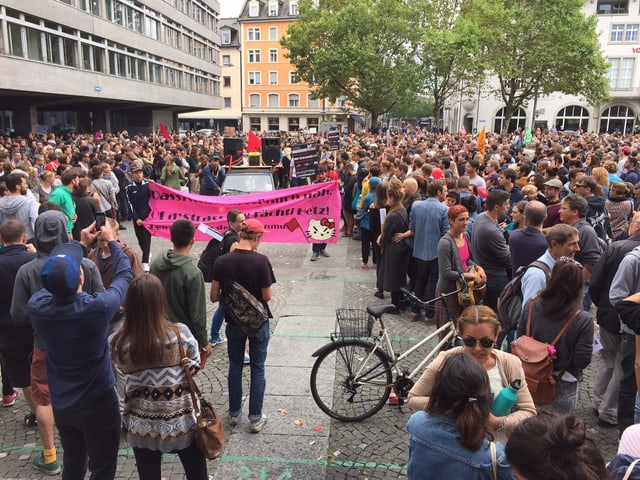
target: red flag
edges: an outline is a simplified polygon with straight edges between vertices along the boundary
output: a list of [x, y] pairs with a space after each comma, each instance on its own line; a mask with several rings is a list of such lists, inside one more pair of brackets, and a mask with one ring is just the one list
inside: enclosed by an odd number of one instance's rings
[[253, 131], [249, 131], [248, 136], [248, 138], [247, 153], [256, 152], [256, 151], [260, 152], [261, 150], [261, 142], [259, 138], [257, 137]]
[[171, 141], [173, 140], [170, 134], [162, 122], [160, 122], [160, 133], [167, 141]]

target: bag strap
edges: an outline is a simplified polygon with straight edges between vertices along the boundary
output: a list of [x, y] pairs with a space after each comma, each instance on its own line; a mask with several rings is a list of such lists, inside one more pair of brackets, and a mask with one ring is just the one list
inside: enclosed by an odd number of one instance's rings
[[180, 353], [181, 363], [184, 369], [190, 391], [192, 399], [194, 411], [197, 418], [200, 416], [200, 412], [199, 403], [195, 395], [200, 396], [200, 392], [198, 388], [193, 380], [192, 374], [189, 365], [189, 361], [188, 357], [186, 357], [180, 332], [178, 327], [174, 326], [174, 330], [177, 336], [177, 340], [179, 348]]
[[497, 455], [496, 446], [495, 444], [492, 440], [490, 443], [490, 447], [492, 463], [493, 480], [497, 480]]
[[630, 479], [633, 472], [634, 468], [636, 465], [640, 460], [640, 459], [635, 459], [627, 468], [625, 472], [625, 474], [622, 480], [628, 480]]
[[538, 295], [536, 294], [530, 299], [529, 306], [527, 321], [526, 331], [525, 335], [528, 336], [532, 336], [530, 335], [531, 327], [531, 322], [533, 305], [535, 300], [537, 299]]
[[550, 343], [551, 346], [555, 346], [555, 345], [560, 339], [563, 335], [577, 318], [578, 316], [582, 311], [581, 309], [578, 309], [569, 320], [565, 323], [563, 327], [554, 339], [552, 343]]

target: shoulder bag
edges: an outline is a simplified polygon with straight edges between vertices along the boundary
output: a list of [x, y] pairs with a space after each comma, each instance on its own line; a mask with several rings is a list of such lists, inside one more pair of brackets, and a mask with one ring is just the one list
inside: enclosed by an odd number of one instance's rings
[[189, 364], [189, 359], [185, 354], [182, 340], [178, 327], [175, 330], [180, 351], [181, 362], [184, 369], [192, 399], [193, 406], [197, 422], [195, 437], [196, 446], [203, 454], [207, 459], [211, 460], [221, 456], [224, 448], [224, 428], [222, 420], [213, 407], [208, 401], [204, 399], [199, 389], [194, 382]]
[[256, 333], [268, 319], [268, 311], [262, 302], [240, 284], [232, 280], [224, 281], [223, 290], [223, 301], [225, 309], [225, 316], [230, 319], [246, 333], [249, 334]]

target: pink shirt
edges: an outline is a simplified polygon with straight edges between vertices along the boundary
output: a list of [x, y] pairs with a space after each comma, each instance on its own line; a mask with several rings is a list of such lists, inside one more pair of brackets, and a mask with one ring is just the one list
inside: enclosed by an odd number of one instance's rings
[[470, 257], [469, 249], [467, 244], [466, 239], [463, 238], [464, 243], [463, 246], [457, 248], [462, 262], [463, 269], [466, 270], [467, 268], [467, 264]]

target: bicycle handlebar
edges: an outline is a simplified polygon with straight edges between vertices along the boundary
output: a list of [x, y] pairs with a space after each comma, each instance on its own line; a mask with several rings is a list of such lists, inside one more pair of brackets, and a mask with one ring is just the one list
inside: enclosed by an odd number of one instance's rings
[[424, 308], [425, 307], [438, 301], [443, 300], [448, 297], [453, 295], [457, 295], [461, 290], [460, 288], [448, 293], [444, 293], [439, 296], [427, 301], [420, 300], [414, 293], [405, 288], [399, 289], [402, 291], [411, 303], [416, 304]]

